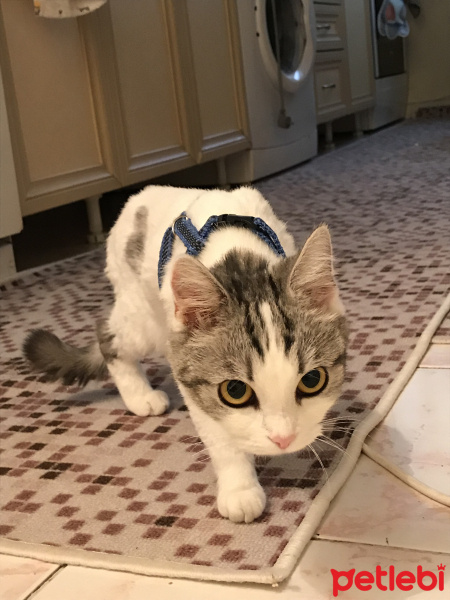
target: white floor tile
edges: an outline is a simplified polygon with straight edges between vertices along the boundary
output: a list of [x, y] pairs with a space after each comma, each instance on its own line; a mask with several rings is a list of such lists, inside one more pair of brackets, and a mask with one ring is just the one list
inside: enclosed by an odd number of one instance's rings
[[[338, 542], [312, 541], [300, 561], [299, 567], [291, 578], [288, 586], [296, 600], [331, 600], [335, 597], [344, 600], [378, 600], [386, 598], [390, 600], [405, 600], [410, 597], [416, 600], [442, 600], [446, 590], [450, 589], [450, 556], [444, 554], [416, 552], [414, 551]], [[439, 591], [437, 586], [434, 590], [422, 591], [415, 582], [411, 591], [403, 591], [394, 585], [394, 591], [382, 591], [373, 582], [371, 589], [359, 590], [355, 585], [355, 578], [359, 572], [366, 571], [375, 577], [377, 564], [387, 573], [391, 565], [396, 575], [402, 571], [410, 571], [416, 576], [418, 566], [434, 573], [439, 583], [437, 566], [442, 563], [448, 567], [444, 572], [444, 591]], [[333, 577], [330, 569], [338, 571], [348, 571], [355, 568], [353, 584], [347, 591], [334, 590], [338, 596], [333, 596]], [[387, 575], [380, 578], [380, 584], [389, 586]], [[338, 579], [337, 583], [352, 582], [346, 576]], [[282, 598], [288, 598], [287, 594]]]
[[353, 472], [337, 496], [332, 502], [328, 511], [317, 532], [319, 538], [437, 552], [450, 553], [450, 509], [429, 499], [411, 488], [367, 457], [361, 456]]
[[57, 565], [51, 564], [30, 559], [17, 557], [8, 555], [0, 555], [0, 600], [24, 600], [60, 567]]
[[404, 471], [428, 486], [450, 497], [450, 369], [417, 369], [407, 386], [383, 422], [378, 426], [367, 440], [368, 445]]
[[433, 343], [430, 347], [423, 359], [420, 365], [421, 368], [450, 368], [450, 344], [435, 344]]
[[[406, 570], [416, 574], [418, 565], [438, 576], [437, 564], [447, 565], [443, 593], [436, 589], [424, 592], [414, 584], [414, 600], [442, 600], [446, 590], [450, 589], [450, 555], [427, 553], [373, 546], [324, 541], [313, 541], [309, 545], [292, 577], [275, 589], [269, 586], [253, 585], [226, 584], [136, 576], [130, 574], [75, 567], [67, 567], [37, 593], [32, 600], [97, 600], [101, 599], [116, 600], [140, 600], [154, 598], [161, 600], [183, 600], [195, 598], [195, 600], [235, 600], [240, 597], [249, 600], [272, 600], [282, 593], [284, 600], [331, 600], [333, 596], [333, 576], [330, 570], [347, 571], [354, 568], [357, 573], [364, 570], [375, 575], [377, 564], [386, 572], [391, 565], [395, 570], [395, 574]], [[337, 597], [346, 600], [376, 599], [403, 600], [412, 596], [401, 590], [387, 591], [382, 596], [374, 581], [372, 590], [362, 592], [356, 588], [354, 582], [352, 587], [346, 591], [338, 591]], [[347, 580], [345, 576], [338, 579], [342, 586]], [[387, 583], [387, 576], [382, 576], [381, 584]], [[434, 583], [429, 578], [424, 583]]]

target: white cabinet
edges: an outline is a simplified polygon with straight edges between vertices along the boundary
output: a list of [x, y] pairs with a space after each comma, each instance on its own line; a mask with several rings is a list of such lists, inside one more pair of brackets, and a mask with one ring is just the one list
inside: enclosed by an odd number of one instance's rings
[[317, 50], [315, 65], [315, 88], [318, 123], [328, 123], [327, 133], [328, 141], [331, 141], [331, 122], [341, 117], [359, 112], [374, 105], [374, 87], [373, 64], [371, 45], [370, 2], [363, 0], [314, 0], [316, 23]]
[[317, 117], [318, 124], [331, 121], [344, 115], [348, 112], [350, 90], [347, 55], [346, 28], [344, 6], [342, 0], [324, 0], [324, 2], [315, 2], [317, 49], [315, 65], [315, 86]]
[[347, 42], [347, 51], [350, 81], [350, 105], [353, 113], [374, 106], [375, 102], [375, 82], [374, 77], [370, 14], [370, 2], [355, 0], [345, 0], [345, 11]]
[[349, 94], [348, 73], [344, 50], [337, 50], [332, 52], [320, 53], [316, 56], [315, 71], [315, 86], [317, 117], [318, 124], [325, 122], [341, 117], [348, 113], [349, 99]]

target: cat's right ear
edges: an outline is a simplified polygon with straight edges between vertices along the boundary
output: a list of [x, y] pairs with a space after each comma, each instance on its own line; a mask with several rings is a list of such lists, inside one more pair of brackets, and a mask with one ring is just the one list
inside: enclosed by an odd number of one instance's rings
[[294, 266], [289, 279], [289, 286], [291, 290], [298, 299], [312, 309], [326, 315], [344, 314], [345, 310], [340, 299], [333, 268], [333, 254], [330, 234], [327, 225], [320, 225], [308, 238]]
[[197, 259], [184, 255], [175, 262], [172, 274], [171, 283], [175, 304], [175, 317], [185, 326], [189, 329], [210, 328], [216, 323], [221, 310], [227, 301], [227, 294], [219, 283], [205, 266]]

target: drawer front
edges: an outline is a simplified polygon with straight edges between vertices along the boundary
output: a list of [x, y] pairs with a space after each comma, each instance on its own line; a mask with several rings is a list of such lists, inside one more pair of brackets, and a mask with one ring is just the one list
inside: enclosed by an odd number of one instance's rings
[[[314, 4], [318, 4], [319, 5], [323, 4], [327, 5], [341, 5], [343, 4], [343, 0], [314, 0]], [[351, 1], [353, 0], [349, 0]]]
[[345, 48], [345, 16], [343, 7], [339, 5], [315, 4], [316, 24], [316, 29], [317, 51], [336, 50], [340, 50]]
[[316, 103], [318, 122], [321, 123], [331, 119], [337, 118], [347, 112], [347, 98], [345, 64], [341, 58], [336, 60], [316, 63], [315, 68], [315, 83]]

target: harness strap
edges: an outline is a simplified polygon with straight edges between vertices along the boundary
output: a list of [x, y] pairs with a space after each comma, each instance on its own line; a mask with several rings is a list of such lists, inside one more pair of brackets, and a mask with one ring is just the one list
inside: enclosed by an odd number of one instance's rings
[[158, 284], [161, 289], [165, 266], [172, 256], [173, 246], [175, 235], [182, 241], [186, 248], [186, 254], [193, 256], [198, 256], [203, 249], [208, 238], [211, 233], [216, 230], [225, 227], [241, 227], [252, 231], [270, 247], [276, 254], [285, 258], [285, 252], [276, 234], [262, 219], [249, 216], [242, 216], [230, 214], [225, 214], [217, 216], [211, 216], [201, 229], [198, 231], [184, 211], [166, 231], [163, 237], [159, 256], [158, 269]]

